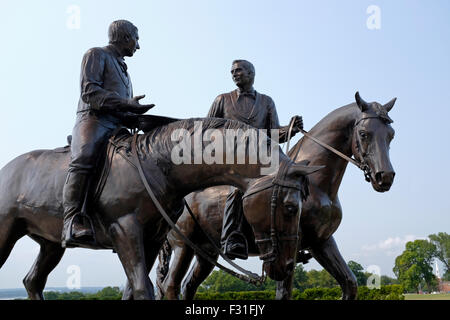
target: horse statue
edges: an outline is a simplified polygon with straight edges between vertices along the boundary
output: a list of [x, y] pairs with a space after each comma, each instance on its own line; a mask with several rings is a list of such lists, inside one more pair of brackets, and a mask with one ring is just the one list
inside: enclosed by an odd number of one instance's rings
[[[248, 213], [246, 217], [258, 235], [263, 238], [268, 236], [274, 227], [270, 220], [275, 216], [277, 234], [297, 235], [304, 176], [321, 168], [293, 163], [277, 145], [275, 154], [282, 170], [266, 176], [261, 174], [264, 165], [259, 162], [253, 164], [249, 162], [249, 141], [234, 141], [234, 150], [238, 143], [244, 143], [245, 160], [243, 164], [232, 163], [194, 164], [188, 163], [174, 164], [172, 157], [173, 149], [179, 143], [173, 141], [173, 136], [181, 129], [188, 133], [187, 142], [191, 147], [194, 142], [199, 122], [201, 123], [200, 138], [209, 128], [224, 135], [227, 130], [248, 130], [253, 128], [236, 121], [212, 118], [179, 120], [146, 133], [132, 136], [128, 133], [110, 143], [104, 166], [107, 170], [91, 188], [90, 215], [96, 235], [96, 243], [85, 246], [91, 249], [113, 249], [118, 255], [126, 274], [130, 289], [127, 293], [128, 299], [154, 299], [154, 289], [148, 275], [169, 230], [169, 224], [162, 216], [162, 210], [169, 212], [170, 219], [175, 222], [184, 208], [183, 198], [188, 194], [199, 189], [220, 185], [233, 185], [253, 195], [248, 198], [261, 198], [272, 190], [278, 190], [272, 202], [273, 210], [268, 204]], [[30, 299], [42, 299], [47, 277], [60, 261], [65, 251], [61, 246], [61, 235], [63, 218], [62, 191], [70, 156], [69, 147], [52, 150], [35, 150], [17, 157], [0, 170], [0, 268], [4, 264], [17, 240], [27, 235], [40, 245], [40, 252], [31, 269], [23, 281]], [[266, 273], [275, 279], [284, 279], [294, 269], [296, 248], [291, 241], [280, 241], [276, 247], [261, 243], [260, 252], [277, 253], [272, 259], [267, 259], [265, 266]], [[204, 140], [200, 145], [200, 153], [208, 147]], [[263, 184], [269, 187], [263, 191], [255, 190]]]
[[[376, 102], [366, 103], [357, 92], [355, 98], [356, 102], [339, 108], [328, 114], [311, 129], [308, 135], [343, 153], [344, 158], [330, 151], [306, 136], [299, 140], [287, 154], [297, 162], [309, 159], [312, 165], [325, 165], [325, 169], [308, 176], [310, 195], [303, 203], [300, 222], [297, 262], [306, 263], [312, 255], [341, 285], [343, 294], [342, 298], [347, 300], [356, 299], [357, 283], [355, 277], [342, 257], [333, 237], [342, 219], [342, 210], [338, 196], [338, 191], [348, 163], [346, 157], [354, 156], [364, 168], [366, 177], [371, 183], [374, 190], [381, 192], [388, 191], [393, 183], [395, 174], [389, 159], [389, 145], [394, 136], [394, 131], [390, 124], [392, 121], [388, 115], [397, 99], [393, 99], [384, 106]], [[214, 266], [191, 250], [180, 239], [173, 231], [168, 234], [166, 244], [160, 254], [160, 264], [158, 268], [157, 288], [159, 298], [178, 299], [181, 288], [182, 299], [193, 299], [197, 289], [210, 273]], [[211, 245], [202, 234], [202, 228], [215, 239], [216, 243], [220, 243], [220, 234], [225, 203], [229, 188], [224, 185], [192, 193], [186, 198], [199, 225], [185, 210], [176, 224], [188, 238], [194, 239], [207, 250]], [[292, 273], [287, 278], [277, 283], [276, 299], [289, 299], [292, 291]], [[256, 256], [260, 255], [251, 232], [246, 232], [250, 255]], [[243, 201], [244, 212], [257, 204]], [[181, 284], [195, 255], [196, 259], [182, 286]], [[173, 263], [169, 266], [169, 259], [173, 253]]]

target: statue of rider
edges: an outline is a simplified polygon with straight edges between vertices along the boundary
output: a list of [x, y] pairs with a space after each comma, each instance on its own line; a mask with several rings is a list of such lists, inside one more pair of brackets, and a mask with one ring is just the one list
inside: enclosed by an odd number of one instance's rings
[[75, 125], [72, 132], [71, 157], [68, 172], [63, 191], [64, 220], [62, 236], [62, 247], [74, 247], [94, 241], [94, 231], [89, 221], [80, 214], [87, 191], [88, 182], [97, 163], [98, 156], [116, 128], [123, 125], [131, 117], [145, 113], [155, 105], [141, 105], [138, 101], [146, 96], [144, 95], [133, 97], [131, 80], [123, 57], [132, 57], [136, 50], [140, 49], [139, 42], [138, 29], [131, 22], [124, 20], [119, 20], [111, 23], [108, 30], [109, 46], [90, 48], [82, 58], [80, 81], [81, 94], [79, 100]]
[[[231, 72], [232, 78], [237, 87], [234, 91], [218, 95], [212, 105], [207, 117], [213, 117], [231, 119], [240, 121], [259, 129], [279, 129], [279, 143], [287, 142], [289, 126], [280, 126], [275, 104], [271, 97], [255, 91], [253, 87], [255, 75], [255, 68], [249, 61], [243, 60], [236, 60], [232, 62]], [[231, 259], [239, 258], [244, 259], [248, 259], [248, 245], [243, 230], [244, 226], [243, 222], [242, 201], [243, 192], [232, 186], [226, 202], [222, 227], [221, 242], [222, 248], [225, 254]], [[301, 116], [294, 116], [292, 120], [294, 123], [291, 138], [303, 128], [303, 121]]]

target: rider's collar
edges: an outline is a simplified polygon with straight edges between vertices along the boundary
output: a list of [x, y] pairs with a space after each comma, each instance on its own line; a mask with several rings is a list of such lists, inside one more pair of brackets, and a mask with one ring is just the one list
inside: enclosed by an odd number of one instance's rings
[[238, 87], [237, 92], [238, 97], [243, 96], [249, 96], [255, 99], [256, 97], [256, 92], [253, 87], [250, 90], [246, 91], [241, 91], [240, 87], [239, 89]]

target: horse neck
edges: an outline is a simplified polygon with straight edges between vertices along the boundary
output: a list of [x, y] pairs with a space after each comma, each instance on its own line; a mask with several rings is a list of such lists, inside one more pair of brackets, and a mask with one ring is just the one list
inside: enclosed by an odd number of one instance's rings
[[[310, 139], [304, 137], [296, 144], [292, 150], [296, 152], [299, 147], [300, 149], [295, 161], [299, 161], [307, 159], [311, 161], [310, 165], [325, 165], [326, 167], [316, 174], [311, 175], [310, 179], [324, 192], [328, 194], [331, 199], [335, 199], [348, 163], [348, 162], [339, 156], [326, 149]], [[335, 110], [326, 116], [309, 131], [310, 135], [350, 157], [352, 156], [352, 149], [351, 145], [352, 141], [354, 123], [357, 118], [359, 110], [356, 104], [351, 104]]]
[[184, 196], [194, 191], [210, 187], [222, 185], [232, 185], [244, 191], [249, 187], [254, 179], [261, 177], [261, 174], [259, 168], [252, 165], [246, 165], [242, 164], [238, 165], [230, 165], [223, 164], [219, 165], [183, 165], [175, 167], [167, 178], [168, 184], [173, 187], [175, 193], [180, 194]]
[[[191, 162], [189, 163], [174, 164], [171, 158], [172, 146], [166, 147], [170, 143], [160, 142], [164, 139], [154, 139], [159, 135], [155, 134], [148, 134], [140, 138], [139, 145], [143, 155], [145, 166], [146, 176], [153, 180], [151, 185], [155, 185], [156, 192], [161, 196], [168, 199], [182, 197], [194, 191], [210, 187], [221, 185], [232, 185], [244, 191], [253, 183], [254, 179], [260, 178], [263, 174], [262, 168], [267, 168], [267, 165], [263, 165], [258, 161], [254, 165], [249, 158], [249, 149], [247, 145], [244, 164], [227, 163], [225, 153], [221, 164], [205, 164], [202, 160], [200, 164], [195, 164], [196, 151], [192, 149]], [[286, 155], [282, 153], [280, 147], [277, 152], [278, 163], [287, 159]], [[216, 128], [223, 131], [229, 127], [220, 126]], [[242, 125], [235, 121], [231, 125], [237, 126]], [[204, 144], [200, 151], [201, 154], [204, 150]], [[190, 145], [194, 145], [194, 140], [192, 140]], [[170, 134], [165, 134], [166, 139]], [[235, 146], [235, 153], [238, 147]], [[192, 139], [196, 139], [193, 134]], [[227, 150], [224, 145], [223, 150]]]

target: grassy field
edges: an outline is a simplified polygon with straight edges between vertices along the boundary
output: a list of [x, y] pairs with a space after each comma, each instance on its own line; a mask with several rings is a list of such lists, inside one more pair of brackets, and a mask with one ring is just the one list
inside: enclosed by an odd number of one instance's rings
[[450, 293], [445, 293], [443, 294], [405, 294], [405, 300], [450, 300]]

